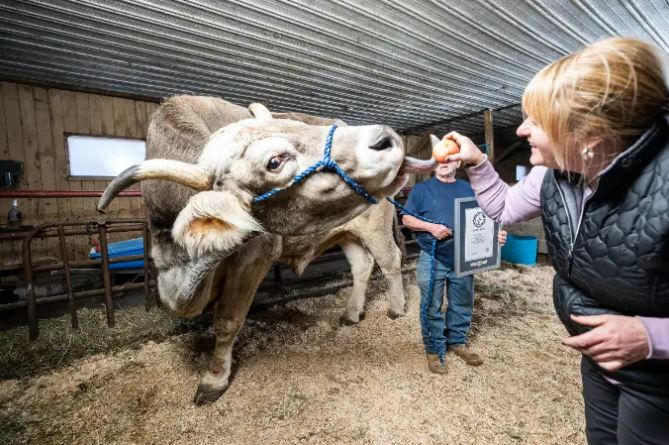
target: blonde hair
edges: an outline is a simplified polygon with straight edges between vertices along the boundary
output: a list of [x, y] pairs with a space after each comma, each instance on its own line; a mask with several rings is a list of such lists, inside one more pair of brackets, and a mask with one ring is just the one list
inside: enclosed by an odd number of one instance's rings
[[574, 160], [580, 158], [587, 142], [600, 141], [594, 149], [600, 159], [610, 160], [635, 139], [639, 137], [665, 109], [668, 91], [660, 59], [653, 46], [635, 38], [614, 37], [600, 41], [550, 64], [537, 73], [525, 89], [522, 100], [523, 111], [547, 134], [557, 163], [562, 170], [570, 170]]

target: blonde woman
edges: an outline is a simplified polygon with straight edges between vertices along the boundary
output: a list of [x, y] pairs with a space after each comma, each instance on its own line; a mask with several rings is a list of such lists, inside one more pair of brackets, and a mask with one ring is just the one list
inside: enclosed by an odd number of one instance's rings
[[523, 95], [522, 104], [526, 119], [517, 130], [517, 136], [526, 138], [531, 146], [530, 161], [534, 166], [528, 176], [512, 187], [505, 184], [470, 139], [454, 132], [447, 135], [461, 147], [461, 153], [448, 159], [463, 162], [480, 205], [492, 218], [507, 224], [542, 216], [549, 253], [556, 272], [553, 292], [556, 312], [571, 336], [562, 342], [584, 354], [581, 365], [588, 444], [669, 444], [669, 129], [666, 110], [668, 90], [658, 55], [652, 46], [633, 38], [611, 38], [596, 43], [546, 66], [531, 80]]

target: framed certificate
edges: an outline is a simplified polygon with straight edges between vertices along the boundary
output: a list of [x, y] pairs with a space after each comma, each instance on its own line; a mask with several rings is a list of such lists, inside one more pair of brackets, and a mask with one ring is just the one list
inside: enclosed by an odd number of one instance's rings
[[458, 277], [465, 276], [482, 271], [499, 268], [501, 257], [498, 235], [501, 225], [495, 222], [482, 211], [474, 197], [460, 198], [455, 200], [455, 219], [454, 228], [455, 235], [454, 239], [455, 245], [455, 272]]

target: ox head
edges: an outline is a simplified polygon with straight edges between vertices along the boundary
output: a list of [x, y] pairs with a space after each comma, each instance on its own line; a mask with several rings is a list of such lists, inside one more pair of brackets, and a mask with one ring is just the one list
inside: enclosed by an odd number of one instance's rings
[[[269, 111], [261, 104], [252, 104], [249, 108], [254, 117], [231, 124], [214, 133], [204, 148], [196, 165], [173, 160], [153, 159], [129, 168], [114, 179], [105, 192], [98, 207], [103, 210], [118, 192], [136, 182], [148, 179], [171, 180], [198, 190], [178, 216], [172, 229], [173, 239], [193, 254], [200, 255], [210, 251], [225, 251], [239, 245], [250, 233], [263, 231], [281, 235], [301, 235], [326, 231], [351, 219], [366, 209], [370, 205], [335, 174], [324, 172], [315, 174], [293, 187], [289, 187], [297, 175], [323, 158], [329, 126], [315, 126], [288, 119], [274, 119]], [[395, 194], [405, 183], [409, 172], [426, 171], [433, 167], [433, 162], [406, 158], [401, 138], [388, 126], [374, 125], [370, 126], [340, 126], [334, 134], [330, 157], [369, 193], [378, 198]], [[287, 189], [264, 201], [253, 203], [254, 197], [277, 187]]]

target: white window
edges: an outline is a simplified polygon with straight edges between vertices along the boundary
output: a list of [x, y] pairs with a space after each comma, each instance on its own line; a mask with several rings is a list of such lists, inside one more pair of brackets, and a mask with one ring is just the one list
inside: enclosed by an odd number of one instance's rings
[[127, 168], [144, 160], [146, 152], [145, 147], [145, 141], [135, 139], [113, 138], [73, 135], [67, 137], [67, 144], [69, 164], [69, 177], [84, 178], [112, 178]]

